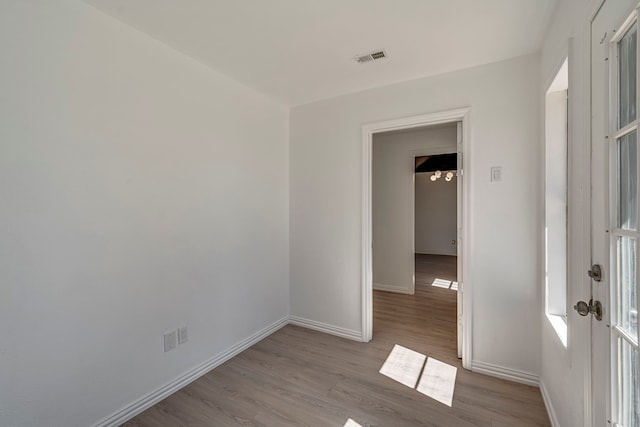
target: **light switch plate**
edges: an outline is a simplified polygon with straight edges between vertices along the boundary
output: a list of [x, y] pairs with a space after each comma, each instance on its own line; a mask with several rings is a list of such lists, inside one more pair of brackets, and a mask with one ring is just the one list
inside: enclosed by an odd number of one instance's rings
[[491, 182], [497, 182], [502, 180], [502, 167], [497, 166], [495, 167], [491, 167]]

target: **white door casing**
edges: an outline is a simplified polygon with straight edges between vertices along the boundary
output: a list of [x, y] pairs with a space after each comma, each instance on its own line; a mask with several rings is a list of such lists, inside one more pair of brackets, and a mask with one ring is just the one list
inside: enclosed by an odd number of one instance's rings
[[460, 120], [457, 124], [457, 178], [457, 235], [457, 279], [458, 283], [457, 300], [457, 348], [458, 358], [463, 358], [463, 338], [464, 334], [463, 309], [463, 291], [462, 287], [464, 282], [462, 263], [463, 257], [463, 248], [464, 242], [462, 225], [463, 221], [464, 199], [463, 192], [464, 188], [463, 183], [464, 166], [463, 161], [463, 124]]
[[[374, 133], [422, 127], [439, 124], [461, 122], [458, 134], [458, 143], [459, 160], [464, 152], [467, 157], [470, 151], [470, 130], [469, 108], [458, 109], [372, 123], [363, 125], [362, 206], [362, 257], [361, 266], [362, 288], [361, 292], [362, 300], [362, 342], [369, 342], [373, 336], [372, 265], [372, 205], [371, 201], [372, 189], [372, 142]], [[459, 198], [462, 197], [458, 209], [460, 217], [458, 221], [459, 232], [458, 240], [465, 243], [458, 246], [459, 265], [458, 270], [458, 311], [462, 319], [461, 345], [462, 349], [462, 365], [467, 369], [471, 369], [472, 356], [472, 338], [471, 334], [472, 298], [471, 287], [468, 281], [468, 262], [469, 232], [467, 224], [471, 215], [468, 200], [470, 194], [469, 165], [466, 164], [464, 174], [458, 176], [457, 183], [463, 188], [458, 190]], [[464, 283], [460, 278], [465, 277]]]

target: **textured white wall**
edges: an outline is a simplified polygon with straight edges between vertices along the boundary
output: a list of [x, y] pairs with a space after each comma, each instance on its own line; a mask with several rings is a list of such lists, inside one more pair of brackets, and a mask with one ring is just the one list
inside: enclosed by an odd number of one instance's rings
[[[415, 206], [422, 208], [424, 204], [414, 196], [415, 156], [455, 152], [457, 148], [457, 128], [455, 124], [415, 130], [374, 134], [372, 152], [372, 229], [373, 251], [373, 284], [374, 288], [405, 293], [414, 293], [414, 237], [416, 249], [418, 244], [417, 233], [419, 228], [421, 236], [430, 230], [417, 226], [419, 221], [414, 221]], [[436, 227], [426, 226], [438, 230], [432, 239], [437, 240], [444, 229], [438, 216], [430, 218], [439, 222]], [[454, 207], [452, 212], [454, 228], [454, 239], [456, 217], [455, 204], [456, 198], [455, 183], [448, 183], [454, 187], [453, 197]]]
[[[0, 7], [0, 265], [0, 426], [87, 426], [111, 414], [288, 314], [288, 110], [76, 0], [5, 0]], [[162, 333], [183, 324], [189, 325], [190, 342], [163, 354]]]
[[450, 183], [441, 178], [434, 182], [430, 180], [432, 173], [420, 173], [415, 175], [415, 252], [421, 254], [431, 254], [457, 256], [457, 245], [451, 243], [457, 239], [457, 182], [455, 176]]
[[[539, 56], [533, 55], [433, 77], [383, 87], [293, 108], [290, 117], [290, 221], [291, 311], [293, 315], [355, 331], [361, 331], [362, 153], [362, 127], [364, 123], [470, 106], [470, 152], [464, 154], [470, 177], [470, 253], [468, 281], [473, 288], [473, 360], [534, 374], [539, 374], [540, 310], [541, 301], [538, 274], [538, 143], [540, 139]], [[503, 166], [503, 181], [490, 183], [491, 166]]]

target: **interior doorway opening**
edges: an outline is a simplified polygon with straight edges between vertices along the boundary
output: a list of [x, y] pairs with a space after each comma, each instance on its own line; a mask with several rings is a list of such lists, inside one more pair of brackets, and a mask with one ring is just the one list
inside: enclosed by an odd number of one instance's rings
[[429, 286], [454, 291], [458, 291], [457, 272], [457, 232], [458, 228], [457, 207], [458, 191], [457, 184], [457, 152], [452, 152], [447, 154], [420, 156], [415, 157], [414, 186], [414, 223], [415, 281], [416, 287]]
[[[464, 190], [466, 177], [462, 162], [463, 152], [468, 150], [469, 109], [461, 109], [370, 124], [363, 127], [364, 150], [363, 211], [363, 341], [367, 342], [372, 339], [374, 333], [373, 290], [377, 289], [380, 298], [392, 299], [402, 294], [416, 295], [416, 284], [419, 291], [429, 289], [438, 292], [445, 291], [456, 296], [449, 308], [453, 307], [453, 333], [448, 342], [453, 344], [453, 355], [462, 358], [462, 366], [469, 369], [471, 364], [471, 329], [471, 288], [462, 280], [467, 266], [464, 255], [466, 238], [466, 222], [468, 205], [463, 202], [468, 195]], [[446, 239], [450, 246], [446, 262], [449, 271], [445, 277], [439, 277], [428, 257], [416, 250], [415, 195], [415, 183], [422, 180], [415, 172], [416, 158], [453, 154], [457, 163], [455, 169], [440, 170], [439, 176], [432, 180], [433, 173], [427, 174], [430, 184], [442, 178], [442, 182], [455, 186], [455, 208], [453, 213], [454, 237]], [[374, 141], [395, 134], [416, 135], [422, 130], [448, 132], [452, 135], [451, 141], [422, 146], [409, 144], [401, 154], [390, 155], [402, 158], [404, 170], [396, 176], [376, 162], [386, 156], [378, 156]], [[423, 297], [423, 303], [410, 309], [420, 313], [431, 313], [447, 305]], [[409, 176], [409, 183], [400, 190], [391, 188], [394, 182], [403, 180], [400, 175]], [[381, 201], [380, 188], [389, 195], [390, 200]], [[427, 277], [423, 273], [434, 275], [428, 286], [424, 282]], [[376, 213], [375, 208], [381, 204], [384, 211]], [[377, 170], [383, 171], [382, 176], [375, 176]], [[376, 328], [376, 334], [385, 332]], [[389, 316], [377, 312], [376, 316]]]
[[[456, 336], [458, 332], [456, 326], [458, 281], [457, 232], [458, 228], [457, 201], [458, 197], [457, 174], [457, 152], [444, 154], [415, 157], [414, 190], [414, 230], [415, 282], [416, 296], [425, 300], [431, 305], [438, 305], [442, 311], [441, 318], [437, 319], [446, 336]], [[460, 346], [455, 350], [457, 357], [461, 357]]]
[[395, 332], [404, 331], [403, 339], [409, 339], [410, 331], [417, 331], [416, 337], [422, 337], [430, 342], [432, 351], [457, 356], [456, 340], [457, 290], [457, 250], [456, 245], [457, 225], [457, 122], [377, 133], [373, 136], [372, 205], [374, 317], [374, 338], [381, 335], [391, 337]]

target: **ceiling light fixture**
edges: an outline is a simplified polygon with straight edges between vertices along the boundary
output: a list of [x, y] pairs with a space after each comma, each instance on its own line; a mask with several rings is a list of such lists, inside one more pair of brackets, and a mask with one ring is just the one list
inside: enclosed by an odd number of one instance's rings
[[431, 175], [430, 180], [435, 182], [435, 181], [444, 176], [445, 180], [445, 181], [450, 182], [453, 178], [457, 176], [457, 175], [456, 171], [443, 171], [437, 170]]

